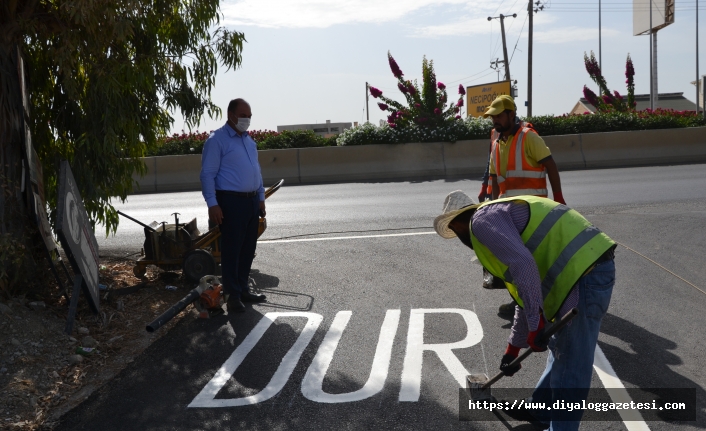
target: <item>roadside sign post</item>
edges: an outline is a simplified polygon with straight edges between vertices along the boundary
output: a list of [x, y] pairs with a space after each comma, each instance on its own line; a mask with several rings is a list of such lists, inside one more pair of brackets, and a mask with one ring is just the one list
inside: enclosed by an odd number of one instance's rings
[[466, 96], [467, 116], [472, 117], [478, 117], [482, 116], [494, 99], [501, 95], [511, 95], [511, 81], [500, 81], [491, 83], [466, 87]]
[[76, 309], [72, 306], [78, 299], [78, 286], [82, 286], [85, 295], [93, 312], [97, 314], [100, 310], [98, 260], [98, 246], [86, 211], [68, 161], [64, 160], [61, 164], [59, 183], [56, 230], [62, 246], [72, 266], [75, 275], [73, 293], [71, 300], [72, 307], [67, 320], [67, 331], [72, 329]]

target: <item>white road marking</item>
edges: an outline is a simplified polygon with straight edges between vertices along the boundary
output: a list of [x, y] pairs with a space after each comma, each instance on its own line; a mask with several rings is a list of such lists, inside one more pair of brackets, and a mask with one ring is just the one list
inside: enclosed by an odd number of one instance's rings
[[[282, 389], [290, 377], [304, 350], [310, 342], [323, 318], [320, 314], [305, 312], [275, 312], [266, 314], [231, 355], [197, 396], [191, 402], [187, 407], [204, 407], [208, 408], [241, 406], [255, 404], [270, 399]], [[216, 395], [224, 386], [274, 321], [280, 317], [305, 317], [308, 321], [294, 344], [283, 358], [277, 370], [268, 384], [260, 393], [248, 397], [228, 399], [215, 399]]]
[[[470, 347], [480, 342], [483, 337], [483, 329], [476, 314], [469, 310], [459, 309], [411, 309], [406, 353], [403, 365], [402, 378], [399, 401], [417, 402], [420, 396], [421, 380], [423, 360], [423, 354], [425, 350], [435, 352], [439, 358], [457, 381], [460, 388], [465, 387], [465, 378], [469, 373], [455, 355], [452, 350]], [[463, 317], [467, 326], [467, 336], [462, 340], [454, 343], [434, 344], [424, 344], [423, 338], [424, 330], [424, 316], [431, 313], [456, 313]]]
[[324, 378], [332, 360], [338, 344], [347, 325], [352, 315], [352, 311], [342, 311], [338, 312], [303, 380], [302, 385], [302, 392], [305, 397], [310, 400], [323, 403], [338, 403], [358, 401], [368, 398], [380, 392], [383, 388], [388, 375], [394, 339], [397, 331], [401, 314], [400, 310], [387, 310], [382, 326], [369, 377], [362, 389], [347, 393], [331, 394], [324, 392], [322, 388]]
[[[490, 374], [488, 369], [488, 365], [486, 357], [484, 350], [484, 347], [482, 342], [480, 342], [481, 350], [482, 355], [484, 364], [485, 372], [486, 376], [489, 376]], [[473, 302], [472, 304], [473, 308], [473, 312], [477, 314], [476, 312], [475, 303]]]
[[[594, 355], [594, 369], [614, 402], [619, 403], [629, 403], [631, 399], [624, 385], [617, 375], [600, 347], [597, 344]], [[649, 428], [638, 410], [622, 409], [618, 411], [628, 431], [649, 431]]]
[[296, 239], [270, 240], [259, 240], [258, 245], [264, 244], [281, 243], [304, 242], [323, 241], [336, 240], [359, 239], [370, 238], [393, 237], [424, 235], [435, 234], [436, 232], [432, 231], [430, 232], [420, 232], [408, 233], [390, 234], [368, 235], [353, 236], [333, 237], [308, 238]]

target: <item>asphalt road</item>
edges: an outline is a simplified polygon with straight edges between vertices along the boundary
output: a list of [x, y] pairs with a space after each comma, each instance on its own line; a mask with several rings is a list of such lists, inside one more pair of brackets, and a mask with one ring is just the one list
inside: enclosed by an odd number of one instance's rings
[[[284, 187], [268, 200], [268, 229], [260, 242], [252, 276], [256, 289], [268, 295], [268, 303], [254, 306], [245, 313], [201, 321], [187, 316], [116, 378], [63, 418], [59, 430], [84, 430], [351, 429], [419, 429], [530, 430], [531, 426], [503, 414], [490, 421], [459, 422], [458, 389], [466, 373], [495, 374], [511, 323], [497, 315], [497, 306], [508, 298], [507, 292], [481, 289], [481, 268], [470, 262], [468, 250], [456, 240], [443, 240], [429, 231], [447, 193], [458, 188], [476, 196], [479, 181], [445, 181], [340, 184]], [[618, 416], [601, 417], [612, 422], [584, 422], [581, 429], [706, 429], [706, 375], [703, 371], [706, 275], [703, 270], [706, 247], [706, 165], [565, 172], [561, 175], [567, 202], [622, 245], [616, 251], [617, 281], [598, 344], [606, 359], [598, 362], [592, 385], [634, 388], [696, 388], [696, 421], [678, 424], [655, 421], [622, 422]], [[204, 229], [206, 210], [199, 192], [133, 196], [119, 209], [146, 222], [166, 220], [177, 209], [184, 219], [196, 216]], [[119, 256], [139, 250], [143, 229], [124, 220], [115, 237], [99, 238], [102, 256]], [[514, 377], [502, 379], [495, 388], [532, 388], [544, 368], [545, 354], [533, 354]]]

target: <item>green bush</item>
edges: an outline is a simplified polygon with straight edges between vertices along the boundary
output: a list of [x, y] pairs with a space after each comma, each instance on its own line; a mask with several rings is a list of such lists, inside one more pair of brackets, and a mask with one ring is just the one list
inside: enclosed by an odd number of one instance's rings
[[337, 136], [327, 138], [317, 135], [312, 130], [306, 130], [286, 131], [286, 130], [270, 136], [257, 142], [258, 150], [278, 149], [335, 146]]
[[337, 139], [338, 145], [360, 145], [394, 143], [425, 142], [454, 142], [460, 140], [480, 139], [489, 138], [492, 127], [492, 122], [485, 119], [472, 117], [444, 124], [436, 128], [430, 128], [425, 126], [413, 125], [393, 128], [388, 125], [378, 126], [368, 123], [346, 130]]
[[[414, 124], [404, 127], [376, 126], [369, 123], [345, 130], [342, 134], [327, 138], [316, 135], [313, 131], [302, 130], [277, 132], [255, 130], [249, 133], [257, 143], [258, 150], [319, 147], [332, 146], [381, 144], [423, 142], [455, 142], [461, 140], [488, 139], [492, 128], [492, 122], [487, 119], [471, 117], [444, 124], [435, 128], [431, 128]], [[581, 115], [539, 116], [524, 118], [532, 123], [540, 136], [623, 131], [699, 127], [706, 126], [703, 116], [697, 115], [692, 111], [679, 111], [659, 109], [653, 111], [611, 112]], [[157, 146], [148, 150], [148, 156], [201, 154], [204, 143], [210, 134], [196, 132], [191, 134], [182, 133], [159, 139]]]
[[157, 139], [157, 145], [153, 148], [148, 148], [147, 156], [183, 155], [192, 154], [201, 154], [205, 141], [211, 133], [204, 132], [200, 133], [198, 132], [188, 134], [184, 133], [178, 134], [174, 134], [169, 137], [165, 137]]
[[[536, 116], [523, 119], [532, 123], [540, 136], [642, 130], [663, 129], [706, 126], [703, 116], [695, 115], [694, 111], [679, 111], [658, 109], [654, 111], [614, 112], [580, 115], [546, 116]], [[338, 145], [359, 145], [393, 143], [430, 142], [454, 142], [459, 140], [488, 139], [492, 126], [491, 121], [472, 117], [433, 129], [411, 126], [403, 128], [391, 128], [387, 125], [377, 126], [369, 123], [344, 131], [337, 140]]]
[[553, 116], [540, 116], [530, 117], [525, 120], [533, 124], [538, 133], [542, 136], [589, 133], [678, 128], [706, 126], [703, 116], [696, 116], [694, 111], [679, 111], [658, 109], [654, 111], [649, 110], [632, 112], [612, 112], [593, 114]]
[[[303, 130], [278, 132], [265, 130], [254, 130], [249, 133], [256, 143], [259, 150], [332, 146], [337, 145], [336, 139], [338, 135], [328, 138], [317, 135], [312, 131]], [[207, 132], [197, 132], [176, 134], [158, 139], [157, 145], [153, 148], [148, 149], [147, 156], [182, 155], [195, 154], [201, 154], [206, 140], [211, 134]]]

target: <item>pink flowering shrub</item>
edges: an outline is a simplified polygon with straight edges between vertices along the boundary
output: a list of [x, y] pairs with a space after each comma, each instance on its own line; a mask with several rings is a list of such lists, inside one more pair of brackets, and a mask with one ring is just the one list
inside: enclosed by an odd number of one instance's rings
[[393, 75], [398, 81], [397, 87], [406, 99], [404, 104], [384, 96], [381, 90], [375, 87], [369, 87], [370, 95], [383, 101], [377, 104], [381, 110], [390, 112], [387, 118], [388, 126], [393, 127], [402, 127], [416, 125], [432, 128], [457, 121], [459, 117], [460, 109], [463, 105], [465, 90], [461, 84], [459, 88], [459, 99], [455, 102], [448, 102], [448, 96], [445, 84], [437, 81], [433, 66], [433, 61], [423, 58], [422, 67], [422, 82], [421, 89], [416, 81], [406, 80], [402, 71], [392, 55], [388, 51], [388, 62]]
[[598, 85], [600, 97], [584, 85], [583, 91], [585, 99], [600, 112], [628, 112], [634, 110], [636, 103], [634, 99], [634, 68], [629, 53], [626, 62], [626, 71], [625, 71], [627, 91], [627, 101], [617, 90], [612, 92], [608, 89], [606, 81], [603, 75], [593, 52], [590, 55], [584, 54], [584, 61], [587, 72], [593, 81]]

